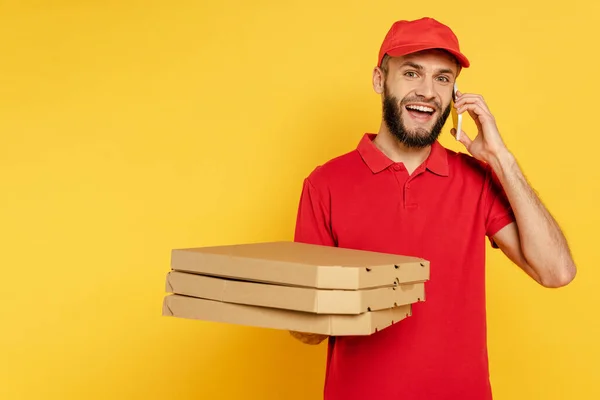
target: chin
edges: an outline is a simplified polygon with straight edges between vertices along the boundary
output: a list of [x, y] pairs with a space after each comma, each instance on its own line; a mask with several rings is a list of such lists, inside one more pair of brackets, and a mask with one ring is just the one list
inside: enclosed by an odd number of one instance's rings
[[429, 123], [421, 124], [409, 123], [411, 124], [405, 124], [405, 128], [409, 133], [410, 131], [410, 136], [419, 137], [427, 137], [431, 135], [433, 126], [434, 124], [433, 123]]

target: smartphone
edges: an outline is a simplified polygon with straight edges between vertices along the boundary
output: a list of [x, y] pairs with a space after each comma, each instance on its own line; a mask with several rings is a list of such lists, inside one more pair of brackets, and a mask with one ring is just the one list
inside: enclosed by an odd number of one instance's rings
[[[462, 114], [459, 115], [455, 107], [452, 107], [452, 111], [451, 111], [453, 122], [454, 127], [456, 131], [456, 140], [459, 140], [460, 138], [462, 123]], [[456, 102], [457, 85], [455, 82], [454, 86], [453, 95], [453, 102]]]

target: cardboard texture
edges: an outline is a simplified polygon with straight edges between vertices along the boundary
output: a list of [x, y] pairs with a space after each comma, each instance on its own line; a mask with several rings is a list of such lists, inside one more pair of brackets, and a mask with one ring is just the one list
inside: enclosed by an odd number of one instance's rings
[[170, 271], [167, 276], [166, 292], [231, 303], [261, 306], [323, 314], [357, 314], [414, 303], [425, 300], [425, 282], [410, 283], [380, 288], [358, 290], [327, 290], [299, 287], [294, 287], [234, 280], [199, 275], [175, 271]]
[[163, 302], [163, 315], [191, 319], [284, 330], [289, 330], [338, 336], [357, 335], [370, 335], [412, 315], [412, 304], [425, 299], [425, 283], [429, 278], [429, 262], [421, 258], [292, 242], [268, 242], [171, 250], [171, 269], [166, 278], [166, 295]]
[[396, 285], [400, 283], [423, 282], [429, 279], [429, 262], [421, 258], [326, 246], [322, 246], [295, 242], [267, 242], [261, 243], [182, 249], [173, 250], [171, 256], [171, 269], [179, 271], [259, 282], [326, 289], [342, 289], [355, 290]]
[[228, 303], [172, 294], [166, 296], [163, 303], [163, 315], [182, 318], [216, 322], [272, 329], [298, 331], [335, 336], [358, 335], [369, 335], [392, 325], [410, 316], [411, 312], [411, 306], [407, 305], [355, 315], [324, 315], [286, 310]]

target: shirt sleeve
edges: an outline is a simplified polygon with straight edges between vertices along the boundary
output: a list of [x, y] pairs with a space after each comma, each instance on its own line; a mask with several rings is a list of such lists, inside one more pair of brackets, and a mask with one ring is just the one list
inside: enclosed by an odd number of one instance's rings
[[304, 181], [297, 213], [294, 241], [312, 244], [332, 246], [336, 246], [331, 227], [331, 218], [329, 202], [308, 177]]
[[504, 190], [500, 182], [489, 165], [487, 168], [485, 214], [486, 233], [493, 248], [498, 248], [492, 237], [501, 229], [510, 223], [515, 221], [515, 217], [511, 206]]

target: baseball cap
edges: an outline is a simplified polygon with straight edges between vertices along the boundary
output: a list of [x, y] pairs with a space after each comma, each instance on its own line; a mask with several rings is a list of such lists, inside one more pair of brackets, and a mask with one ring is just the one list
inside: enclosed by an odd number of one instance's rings
[[380, 66], [385, 53], [393, 57], [401, 56], [415, 52], [428, 49], [442, 49], [447, 51], [456, 57], [462, 67], [467, 68], [470, 64], [469, 60], [461, 53], [459, 43], [457, 37], [449, 27], [432, 18], [426, 17], [416, 20], [402, 20], [394, 22], [386, 35], [380, 48], [378, 61], [377, 65]]

